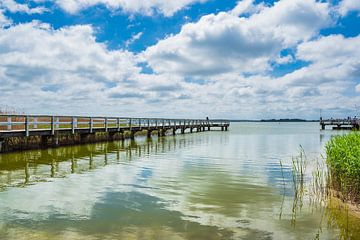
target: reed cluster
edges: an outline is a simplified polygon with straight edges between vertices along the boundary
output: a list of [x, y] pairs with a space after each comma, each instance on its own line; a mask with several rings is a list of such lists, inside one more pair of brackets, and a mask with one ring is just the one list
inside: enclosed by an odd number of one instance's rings
[[338, 192], [340, 197], [344, 200], [349, 201], [356, 203], [360, 203], [360, 133], [356, 132], [353, 132], [346, 135], [338, 136], [334, 137], [328, 142], [326, 146], [327, 162], [330, 172], [331, 176], [331, 186], [334, 190]]

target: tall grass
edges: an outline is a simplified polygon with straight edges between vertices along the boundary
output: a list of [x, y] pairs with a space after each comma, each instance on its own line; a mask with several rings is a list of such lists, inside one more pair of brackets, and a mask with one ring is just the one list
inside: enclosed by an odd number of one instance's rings
[[331, 186], [334, 190], [338, 191], [340, 197], [344, 200], [351, 201], [351, 202], [360, 203], [360, 133], [355, 132], [345, 135], [341, 136], [337, 136], [331, 139], [326, 145], [327, 163], [328, 164], [331, 176]]

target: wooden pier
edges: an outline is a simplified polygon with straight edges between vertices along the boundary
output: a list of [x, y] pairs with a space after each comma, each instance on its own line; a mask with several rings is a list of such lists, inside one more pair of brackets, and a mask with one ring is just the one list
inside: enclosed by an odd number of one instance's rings
[[320, 125], [322, 130], [326, 130], [326, 126], [330, 126], [333, 130], [360, 130], [360, 119], [354, 118], [340, 119], [336, 119], [330, 118], [332, 119], [326, 119], [320, 118]]
[[[165, 136], [168, 131], [174, 135], [178, 132], [184, 134], [188, 129], [190, 133], [195, 132], [209, 131], [215, 128], [226, 132], [231, 124], [228, 120], [183, 119], [147, 118], [108, 117], [64, 116], [32, 115], [0, 115], [0, 152], [6, 151], [10, 151], [6, 140], [12, 138], [20, 138], [23, 146], [17, 150], [21, 150], [36, 147], [26, 147], [27, 140], [32, 137], [38, 137], [41, 144], [37, 147], [54, 147], [62, 145], [78, 144], [97, 141], [94, 134], [102, 134], [106, 136], [105, 140], [110, 140], [123, 139], [127, 132], [132, 140], [137, 132], [146, 132], [147, 137], [151, 137], [153, 132], [157, 132], [157, 136]], [[59, 140], [61, 136], [73, 139], [68, 143], [62, 144]], [[75, 136], [78, 138], [71, 138]]]

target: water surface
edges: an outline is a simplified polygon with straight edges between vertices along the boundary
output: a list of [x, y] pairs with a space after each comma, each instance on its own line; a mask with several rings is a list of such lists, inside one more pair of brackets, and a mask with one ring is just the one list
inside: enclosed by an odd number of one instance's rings
[[[0, 155], [0, 239], [337, 239], [341, 238], [360, 239], [360, 221], [337, 207], [326, 208], [305, 194], [295, 196], [292, 169], [292, 158], [299, 154], [301, 145], [308, 157], [307, 169], [310, 173], [322, 153], [326, 142], [335, 131], [320, 131], [317, 123], [233, 123], [228, 132], [215, 131], [147, 139], [139, 138], [134, 141], [122, 141]], [[305, 178], [305, 185], [311, 185], [311, 174]]]

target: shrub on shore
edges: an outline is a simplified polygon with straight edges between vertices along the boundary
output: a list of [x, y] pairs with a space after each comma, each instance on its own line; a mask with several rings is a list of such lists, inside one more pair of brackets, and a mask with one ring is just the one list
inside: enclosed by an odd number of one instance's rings
[[331, 187], [340, 193], [343, 200], [348, 200], [353, 202], [360, 203], [360, 133], [354, 132], [349, 134], [341, 136], [337, 136], [333, 138], [328, 142], [326, 146], [327, 162], [331, 175]]

